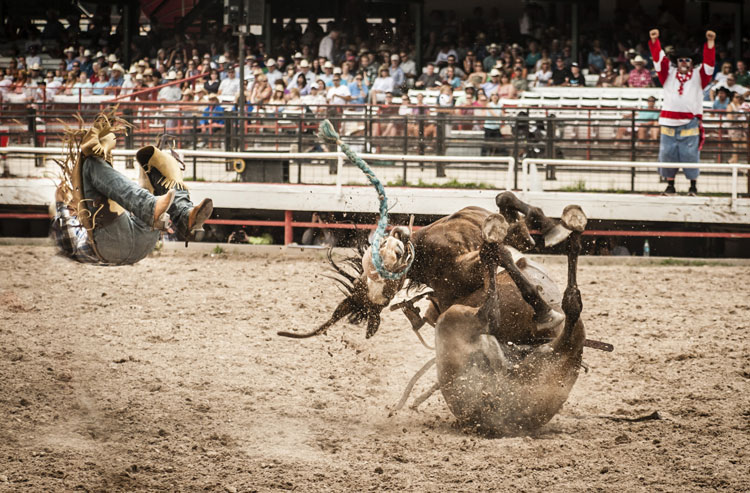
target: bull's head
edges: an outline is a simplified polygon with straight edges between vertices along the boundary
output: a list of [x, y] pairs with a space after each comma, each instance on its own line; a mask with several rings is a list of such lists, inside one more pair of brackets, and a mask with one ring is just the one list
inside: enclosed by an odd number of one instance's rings
[[[364, 249], [360, 249], [358, 255], [345, 259], [341, 264], [349, 267], [357, 273], [354, 275], [333, 261], [330, 249], [328, 253], [329, 261], [338, 276], [330, 276], [342, 286], [346, 298], [337, 306], [329, 320], [324, 323], [315, 330], [307, 333], [299, 333], [280, 331], [278, 335], [295, 338], [306, 338], [321, 334], [341, 319], [348, 316], [348, 322], [358, 324], [367, 320], [366, 338], [372, 337], [377, 331], [380, 324], [380, 314], [388, 305], [403, 285], [405, 276], [397, 280], [385, 279], [377, 272], [372, 257], [372, 245]], [[379, 251], [383, 266], [390, 272], [401, 272], [409, 265], [411, 252], [410, 244], [411, 230], [404, 226], [396, 226], [380, 243]]]

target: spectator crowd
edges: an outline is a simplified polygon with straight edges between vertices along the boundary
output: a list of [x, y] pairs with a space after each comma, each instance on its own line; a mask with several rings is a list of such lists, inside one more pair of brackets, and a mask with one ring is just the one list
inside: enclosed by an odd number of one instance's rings
[[[132, 47], [136, 61], [126, 67], [119, 53], [121, 25], [113, 27], [107, 15], [97, 15], [84, 31], [75, 16], [61, 20], [51, 11], [42, 30], [29, 21], [10, 18], [3, 23], [2, 40], [11, 47], [7, 63], [0, 65], [0, 102], [11, 100], [37, 103], [54, 100], [57, 95], [81, 96], [126, 96], [130, 99], [208, 104], [207, 111], [219, 104], [235, 104], [242, 90], [250, 112], [262, 106], [276, 112], [292, 106], [334, 104], [382, 104], [413, 89], [432, 89], [438, 92], [437, 106], [482, 106], [517, 97], [531, 88], [550, 86], [581, 87], [594, 84], [599, 87], [658, 87], [646, 41], [647, 27], [658, 24], [673, 33], [674, 41], [699, 48], [700, 43], [688, 40], [666, 8], [661, 8], [657, 19], [648, 18], [638, 5], [614, 16], [622, 22], [616, 32], [582, 30], [580, 40], [581, 52], [577, 58], [572, 57], [572, 44], [540, 5], [529, 3], [516, 25], [503, 19], [496, 7], [486, 12], [479, 6], [464, 21], [451, 12], [433, 11], [426, 19], [422, 51], [426, 64], [420, 71], [415, 60], [414, 25], [406, 17], [373, 25], [351, 10], [354, 2], [345, 2], [344, 18], [338, 23], [321, 24], [311, 17], [304, 29], [293, 18], [285, 24], [274, 22], [272, 33], [273, 47], [269, 50], [262, 39], [248, 36], [245, 53], [237, 54], [235, 40], [219, 23], [206, 23], [201, 36], [179, 33], [169, 36], [155, 24], [145, 36], [138, 36]], [[743, 60], [733, 60], [728, 54], [726, 38], [720, 36], [716, 77], [704, 96], [722, 110], [740, 107], [750, 84], [750, 74]], [[59, 61], [43, 69], [42, 52]], [[239, 63], [244, 63], [244, 81], [239, 78]]]

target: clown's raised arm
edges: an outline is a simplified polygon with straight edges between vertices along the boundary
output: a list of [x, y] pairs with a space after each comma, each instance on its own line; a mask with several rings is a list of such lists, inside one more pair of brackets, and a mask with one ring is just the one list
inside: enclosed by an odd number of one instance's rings
[[[661, 84], [664, 85], [670, 75], [670, 60], [662, 49], [659, 38], [659, 29], [652, 29], [649, 33], [650, 38], [649, 43], [650, 51], [654, 62], [654, 66]], [[715, 67], [715, 33], [710, 30], [706, 32], [706, 42], [703, 47], [702, 63], [699, 69], [701, 84], [702, 88], [707, 87], [711, 82]], [[675, 68], [674, 72], [678, 71]]]

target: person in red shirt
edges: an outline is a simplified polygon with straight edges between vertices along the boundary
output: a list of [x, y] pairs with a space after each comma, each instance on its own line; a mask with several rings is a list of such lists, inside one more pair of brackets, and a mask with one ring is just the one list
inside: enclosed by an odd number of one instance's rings
[[628, 81], [628, 87], [640, 88], [647, 87], [653, 87], [653, 82], [651, 76], [651, 72], [645, 68], [646, 62], [644, 58], [638, 55], [632, 60], [635, 68], [629, 72]]
[[[703, 47], [702, 64], [695, 66], [692, 53], [681, 49], [676, 55], [676, 64], [672, 63], [661, 48], [658, 29], [652, 29], [649, 33], [650, 38], [649, 45], [657, 74], [664, 89], [664, 98], [659, 120], [661, 130], [659, 162], [695, 163], [699, 162], [704, 135], [702, 123], [703, 105], [703, 91], [711, 81], [715, 66], [715, 33], [710, 30], [706, 32], [706, 42]], [[677, 168], [660, 168], [659, 172], [668, 182], [664, 195], [672, 195], [676, 193], [674, 185]], [[699, 168], [683, 168], [684, 175], [690, 180], [689, 195], [697, 195], [697, 180], [700, 172]]]

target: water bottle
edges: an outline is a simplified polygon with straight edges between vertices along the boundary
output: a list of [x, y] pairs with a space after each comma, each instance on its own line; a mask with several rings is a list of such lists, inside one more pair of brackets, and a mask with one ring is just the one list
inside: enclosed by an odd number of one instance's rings
[[649, 257], [650, 255], [650, 247], [648, 239], [647, 238], [644, 242], [643, 249], [643, 256], [645, 257]]

